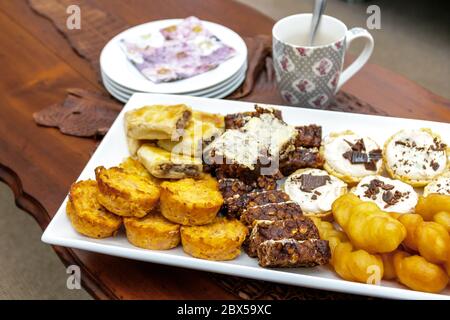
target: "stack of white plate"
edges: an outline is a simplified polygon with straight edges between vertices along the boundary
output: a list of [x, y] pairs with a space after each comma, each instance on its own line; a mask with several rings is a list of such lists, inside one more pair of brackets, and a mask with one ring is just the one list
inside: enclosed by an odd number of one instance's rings
[[232, 30], [212, 22], [202, 21], [205, 27], [222, 41], [236, 50], [236, 55], [221, 64], [216, 68], [207, 72], [187, 79], [164, 83], [155, 83], [145, 78], [126, 57], [119, 44], [120, 39], [135, 38], [142, 35], [157, 32], [162, 28], [179, 23], [183, 19], [172, 19], [151, 22], [131, 28], [119, 34], [109, 41], [101, 52], [100, 62], [103, 84], [110, 94], [122, 102], [127, 102], [133, 94], [139, 92], [152, 93], [178, 94], [214, 98], [223, 98], [235, 91], [244, 81], [247, 67], [247, 48], [242, 38]]

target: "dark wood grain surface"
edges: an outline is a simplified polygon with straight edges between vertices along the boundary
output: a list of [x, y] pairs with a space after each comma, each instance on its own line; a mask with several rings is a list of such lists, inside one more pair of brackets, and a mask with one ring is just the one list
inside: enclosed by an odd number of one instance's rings
[[[96, 141], [62, 135], [57, 129], [37, 127], [31, 114], [49, 105], [63, 101], [67, 88], [77, 87], [92, 90], [102, 90], [95, 73], [88, 62], [75, 53], [61, 33], [57, 31], [50, 21], [32, 11], [25, 0], [0, 1], [1, 44], [0, 65], [2, 72], [0, 79], [0, 178], [13, 189], [17, 205], [34, 216], [41, 227], [45, 227], [63, 200], [71, 183], [77, 178], [96, 146]], [[76, 250], [54, 247], [64, 264], [79, 264], [82, 268], [83, 286], [96, 298], [145, 299], [199, 299], [231, 299], [236, 297], [222, 290], [206, 273], [184, 269], [139, 262]], [[92, 1], [95, 5], [118, 16], [128, 24], [133, 25], [157, 19], [186, 17], [192, 15], [228, 26], [243, 36], [270, 34], [274, 21], [247, 7], [227, 0], [125, 0]], [[344, 86], [343, 90], [354, 95], [385, 113], [394, 116], [450, 122], [450, 102], [434, 94], [399, 75], [375, 65], [369, 64]]]

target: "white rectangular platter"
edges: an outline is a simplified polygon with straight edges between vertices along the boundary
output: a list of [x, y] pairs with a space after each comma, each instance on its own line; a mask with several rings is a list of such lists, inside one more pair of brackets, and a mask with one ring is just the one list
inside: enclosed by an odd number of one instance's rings
[[[395, 282], [382, 281], [380, 285], [362, 284], [343, 280], [327, 267], [280, 269], [267, 269], [259, 267], [256, 259], [252, 259], [243, 253], [235, 260], [224, 262], [201, 260], [185, 254], [181, 247], [166, 251], [156, 251], [137, 248], [128, 243], [125, 235], [122, 231], [115, 237], [103, 239], [92, 239], [79, 234], [73, 229], [66, 215], [65, 208], [67, 197], [42, 236], [42, 241], [46, 243], [91, 251], [116, 256], [156, 263], [238, 276], [294, 285], [378, 297], [401, 299], [450, 299], [450, 287], [440, 294], [432, 294], [413, 291]], [[100, 165], [107, 167], [118, 165], [128, 154], [123, 124], [123, 116], [126, 111], [146, 105], [159, 104], [176, 104], [183, 103], [197, 110], [224, 114], [253, 110], [254, 103], [202, 98], [187, 96], [138, 93], [133, 95], [122, 111], [77, 180], [94, 179], [94, 168]], [[391, 135], [401, 129], [429, 127], [440, 134], [446, 144], [450, 143], [450, 124], [426, 121], [345, 113], [289, 107], [274, 106], [282, 110], [283, 117], [287, 123], [295, 125], [310, 124], [314, 123], [322, 126], [324, 136], [331, 132], [349, 130], [372, 137], [381, 145]]]

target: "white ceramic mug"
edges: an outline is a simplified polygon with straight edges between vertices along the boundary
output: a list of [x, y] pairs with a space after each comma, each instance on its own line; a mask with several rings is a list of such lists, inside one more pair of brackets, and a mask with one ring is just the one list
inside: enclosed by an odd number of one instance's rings
[[[360, 70], [370, 57], [374, 46], [374, 40], [367, 30], [360, 28], [353, 28], [349, 30], [344, 23], [337, 19], [326, 15], [322, 16], [313, 46], [308, 43], [312, 14], [298, 14], [283, 18], [275, 24], [272, 31], [273, 39], [273, 58], [278, 87], [283, 98], [292, 105], [304, 107], [323, 108], [333, 101], [336, 93], [352, 76]], [[365, 47], [361, 53], [350, 66], [343, 70], [344, 57], [346, 50], [352, 41], [359, 38], [365, 40]]]

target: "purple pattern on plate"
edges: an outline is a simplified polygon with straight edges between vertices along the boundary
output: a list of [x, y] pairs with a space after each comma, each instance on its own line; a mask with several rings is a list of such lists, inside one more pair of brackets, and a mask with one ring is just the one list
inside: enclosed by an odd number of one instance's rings
[[183, 20], [181, 23], [161, 29], [160, 32], [164, 40], [162, 46], [151, 46], [149, 41], [144, 37], [137, 43], [132, 40], [122, 39], [120, 43], [127, 57], [146, 78], [156, 83], [173, 81], [188, 78], [208, 71], [215, 68], [223, 62], [234, 56], [236, 52], [235, 49], [225, 44], [216, 36], [212, 34], [203, 26], [201, 21], [195, 17], [190, 17]]

